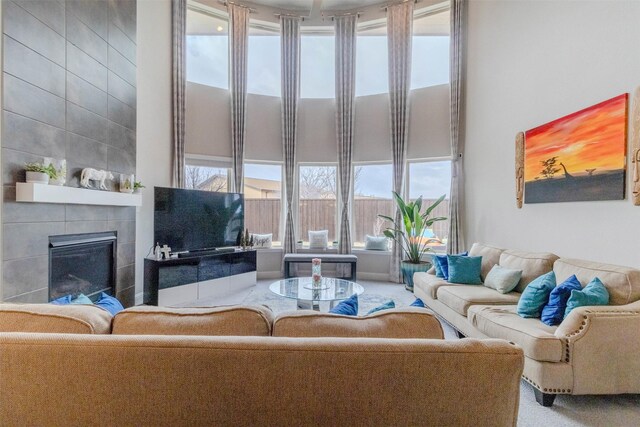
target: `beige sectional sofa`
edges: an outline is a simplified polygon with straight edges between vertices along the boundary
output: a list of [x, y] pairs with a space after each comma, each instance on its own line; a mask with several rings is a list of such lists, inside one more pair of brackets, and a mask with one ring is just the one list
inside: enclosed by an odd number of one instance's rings
[[[556, 394], [607, 394], [640, 393], [640, 286], [640, 270], [631, 268], [572, 259], [559, 258], [552, 253], [534, 253], [503, 249], [476, 243], [468, 253], [473, 256], [482, 255], [482, 280], [495, 264], [524, 271], [521, 280], [513, 292], [504, 295], [484, 286], [451, 284], [432, 273], [415, 273], [414, 278], [414, 292], [430, 308], [462, 336], [477, 338], [500, 338], [516, 343], [524, 350], [525, 358], [524, 379], [533, 385], [538, 403], [551, 407]], [[574, 273], [584, 286], [595, 277], [600, 277], [610, 295], [610, 306], [579, 307], [572, 311], [559, 326], [549, 327], [538, 319], [522, 318], [515, 311], [521, 293], [533, 279], [552, 270], [555, 272], [557, 283], [561, 283]]]
[[5, 425], [293, 425], [417, 425], [516, 426], [523, 362], [522, 349], [503, 340], [443, 341], [442, 328], [429, 310], [414, 308], [388, 310], [360, 318], [305, 312], [284, 313], [276, 317], [265, 307], [236, 306], [213, 308], [169, 309], [154, 307], [138, 307], [125, 310], [111, 319], [109, 314], [93, 306], [0, 305], [0, 424]]

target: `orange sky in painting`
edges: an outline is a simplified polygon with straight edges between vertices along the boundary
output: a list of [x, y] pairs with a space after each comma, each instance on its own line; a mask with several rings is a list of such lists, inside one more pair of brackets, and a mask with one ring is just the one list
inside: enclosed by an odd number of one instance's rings
[[[624, 168], [626, 150], [626, 117], [627, 95], [624, 94], [533, 129], [526, 132], [525, 155], [525, 181], [530, 181], [538, 177], [543, 178], [540, 174], [542, 168], [541, 161], [557, 156], [557, 167], [560, 168], [559, 163], [563, 162], [569, 173], [575, 175], [584, 174], [586, 169], [596, 168], [595, 173], [611, 170], [618, 170]], [[554, 177], [563, 177], [562, 169]]]

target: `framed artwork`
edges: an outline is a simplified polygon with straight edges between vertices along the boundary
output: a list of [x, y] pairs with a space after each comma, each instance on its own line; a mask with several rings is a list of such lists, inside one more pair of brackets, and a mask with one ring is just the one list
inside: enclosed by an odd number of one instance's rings
[[628, 95], [624, 94], [529, 130], [525, 133], [524, 190], [525, 204], [559, 202], [607, 200], [621, 200], [625, 198], [626, 155], [627, 141], [627, 113]]

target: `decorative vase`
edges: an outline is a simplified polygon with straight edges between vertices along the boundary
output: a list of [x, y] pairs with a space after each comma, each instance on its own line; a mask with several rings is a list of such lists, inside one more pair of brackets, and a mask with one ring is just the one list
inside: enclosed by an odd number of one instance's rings
[[46, 157], [45, 156], [43, 164], [51, 166], [55, 169], [56, 173], [56, 179], [50, 179], [49, 184], [54, 185], [62, 186], [66, 184], [67, 174], [67, 164], [66, 159], [57, 159]]
[[135, 178], [133, 174], [120, 174], [120, 176], [119, 191], [123, 193], [128, 193], [130, 194], [134, 192], [133, 188], [135, 180]]
[[312, 282], [314, 287], [320, 287], [322, 281], [321, 270], [321, 259], [317, 258], [313, 258], [315, 259], [312, 259]]
[[29, 183], [48, 184], [50, 178], [48, 174], [47, 173], [30, 171], [26, 171], [26, 182]]
[[403, 275], [403, 279], [405, 284], [405, 288], [410, 291], [413, 292], [414, 285], [413, 280], [414, 273], [419, 272], [424, 272], [428, 271], [431, 267], [431, 263], [427, 262], [422, 262], [418, 264], [407, 262], [409, 261], [401, 261], [401, 270]]

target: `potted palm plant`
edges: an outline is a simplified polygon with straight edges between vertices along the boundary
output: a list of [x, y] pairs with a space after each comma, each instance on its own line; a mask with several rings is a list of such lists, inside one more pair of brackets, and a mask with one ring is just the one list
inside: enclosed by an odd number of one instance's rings
[[396, 244], [401, 246], [405, 255], [401, 265], [405, 286], [407, 290], [413, 291], [413, 276], [415, 272], [427, 271], [432, 263], [422, 260], [423, 255], [431, 251], [429, 243], [439, 241], [435, 239], [424, 237], [425, 231], [438, 221], [445, 221], [447, 217], [431, 217], [432, 212], [444, 199], [446, 195], [443, 195], [421, 213], [423, 201], [422, 196], [412, 202], [405, 202], [398, 193], [393, 192], [395, 202], [401, 214], [401, 222], [397, 223], [393, 218], [383, 215], [377, 216], [391, 222], [393, 226], [384, 230], [385, 236], [396, 241]]

